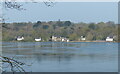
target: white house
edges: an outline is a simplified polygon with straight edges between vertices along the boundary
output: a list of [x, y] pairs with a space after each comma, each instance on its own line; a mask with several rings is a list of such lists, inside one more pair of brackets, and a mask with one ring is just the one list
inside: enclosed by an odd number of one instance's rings
[[69, 42], [69, 39], [65, 40], [68, 42]]
[[64, 42], [65, 40], [65, 38], [62, 38], [61, 41]]
[[17, 41], [21, 41], [24, 40], [24, 37], [17, 37]]
[[84, 41], [86, 40], [85, 36], [81, 36], [81, 40]]
[[109, 42], [114, 40], [113, 37], [107, 37], [106, 40], [107, 41]]
[[61, 37], [61, 41], [64, 42], [69, 42], [69, 39], [64, 37]]
[[35, 42], [36, 40], [37, 42], [43, 40], [40, 38], [35, 38]]
[[65, 37], [56, 36], [52, 36], [52, 41], [65, 42], [69, 42], [69, 39]]
[[52, 37], [52, 41], [57, 41], [57, 37], [53, 36]]

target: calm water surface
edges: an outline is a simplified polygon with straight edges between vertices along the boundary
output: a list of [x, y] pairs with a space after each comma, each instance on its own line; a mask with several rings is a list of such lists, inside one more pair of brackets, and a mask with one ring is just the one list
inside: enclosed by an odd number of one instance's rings
[[25, 70], [29, 72], [117, 72], [118, 70], [118, 43], [100, 42], [67, 42], [69, 43], [63, 42], [3, 42], [3, 55], [5, 56], [14, 57], [15, 59], [25, 63], [32, 66], [24, 66]]

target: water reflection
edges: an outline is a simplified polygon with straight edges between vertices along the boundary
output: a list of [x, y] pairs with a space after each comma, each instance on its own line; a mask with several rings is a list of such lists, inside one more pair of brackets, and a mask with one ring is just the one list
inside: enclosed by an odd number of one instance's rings
[[[89, 43], [81, 42], [46, 42], [3, 42], [3, 54], [6, 56], [16, 56], [15, 59], [17, 59], [23, 62], [28, 63], [33, 63], [32, 67], [31, 65], [31, 70], [28, 69], [28, 71], [38, 71], [39, 73], [39, 69], [41, 71], [83, 71], [86, 69], [90, 71], [97, 71], [96, 68], [89, 68], [93, 66], [100, 68], [102, 70], [97, 70], [99, 71], [109, 71], [109, 70], [116, 71], [117, 61], [118, 55], [117, 57], [118, 48], [118, 44], [116, 43], [100, 43], [94, 42], [96, 43], [87, 42]], [[33, 68], [38, 67], [38, 69], [36, 70]], [[81, 66], [84, 64], [86, 64], [86, 66]], [[51, 69], [51, 66], [54, 66], [54, 68], [52, 67]], [[104, 66], [105, 66], [105, 68], [101, 67]], [[109, 68], [108, 66], [109, 63]], [[92, 62], [92, 66], [91, 64]], [[96, 64], [97, 62], [97, 66]], [[113, 66], [114, 64], [114, 68]], [[107, 68], [108, 70], [106, 70]], [[68, 66], [65, 66], [66, 65]], [[59, 66], [61, 67], [58, 67]], [[71, 67], [72, 66], [74, 67]]]

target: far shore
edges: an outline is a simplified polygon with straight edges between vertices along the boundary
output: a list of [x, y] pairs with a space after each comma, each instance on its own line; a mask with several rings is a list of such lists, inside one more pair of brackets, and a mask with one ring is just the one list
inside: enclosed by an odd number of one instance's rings
[[71, 42], [116, 42], [117, 43], [118, 42], [119, 44], [120, 41], [68, 41]]
[[115, 41], [69, 41], [72, 42], [117, 42]]
[[[116, 42], [117, 43], [118, 42], [119, 44], [120, 41], [70, 41], [67, 43], [72, 42]], [[37, 42], [35, 41], [1, 41], [4, 42]], [[38, 41], [41, 42], [53, 42], [51, 41]], [[60, 41], [55, 41], [58, 42]]]

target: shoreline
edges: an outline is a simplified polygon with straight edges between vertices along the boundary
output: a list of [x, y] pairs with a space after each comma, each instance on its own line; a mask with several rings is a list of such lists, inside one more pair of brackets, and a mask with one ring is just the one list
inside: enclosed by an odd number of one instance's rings
[[117, 41], [68, 41], [71, 42], [119, 42]]
[[[70, 41], [66, 43], [73, 42], [110, 42], [119, 43], [120, 41]], [[3, 42], [37, 42], [35, 41], [0, 41]], [[38, 41], [41, 42], [53, 42], [51, 41]], [[60, 41], [55, 41], [58, 42]]]

